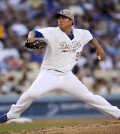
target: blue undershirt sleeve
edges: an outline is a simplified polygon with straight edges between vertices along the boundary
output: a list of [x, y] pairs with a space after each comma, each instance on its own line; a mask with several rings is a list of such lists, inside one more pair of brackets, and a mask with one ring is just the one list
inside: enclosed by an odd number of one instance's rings
[[33, 30], [31, 31], [35, 33], [35, 37], [40, 38], [44, 38], [42, 34], [43, 33], [41, 33], [36, 30]]

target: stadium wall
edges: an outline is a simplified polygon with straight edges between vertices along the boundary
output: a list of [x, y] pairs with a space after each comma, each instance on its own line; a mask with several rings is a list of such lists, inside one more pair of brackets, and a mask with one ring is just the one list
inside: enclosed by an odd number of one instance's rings
[[[40, 99], [38, 99], [32, 103], [32, 105], [20, 116], [22, 117], [26, 117], [34, 119], [42, 119], [67, 118], [77, 118], [100, 117], [104, 117], [106, 116], [95, 109], [91, 106], [73, 97], [69, 96], [46, 96], [48, 97], [43, 97]], [[15, 104], [19, 97], [13, 97], [3, 96], [1, 97], [0, 98], [0, 115], [7, 112], [10, 108], [12, 104]], [[106, 96], [102, 96], [108, 101], [113, 105], [114, 105], [120, 108], [120, 96], [118, 95], [110, 95]]]

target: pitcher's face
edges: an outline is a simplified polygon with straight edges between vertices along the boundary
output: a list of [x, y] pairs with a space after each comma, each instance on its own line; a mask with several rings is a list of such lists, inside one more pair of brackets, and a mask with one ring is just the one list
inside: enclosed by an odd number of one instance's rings
[[68, 18], [61, 15], [58, 19], [58, 25], [60, 29], [64, 31], [66, 29], [71, 28], [72, 24], [73, 23], [71, 19]]

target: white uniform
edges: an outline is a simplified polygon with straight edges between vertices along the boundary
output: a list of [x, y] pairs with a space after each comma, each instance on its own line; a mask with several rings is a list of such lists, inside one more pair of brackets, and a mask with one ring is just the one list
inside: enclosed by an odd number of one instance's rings
[[83, 48], [85, 44], [86, 44], [91, 40], [94, 38], [88, 30], [77, 29], [73, 29], [74, 39], [72, 40], [63, 32], [57, 27], [49, 27], [47, 28], [39, 29], [38, 31], [42, 33], [48, 45], [47, 45], [45, 54], [41, 68], [39, 73], [36, 79], [31, 86], [20, 98], [16, 104], [17, 105], [12, 105], [11, 109], [10, 110], [7, 114], [8, 119], [15, 118], [19, 117], [22, 112], [28, 108], [33, 101], [35, 99], [55, 89], [59, 88], [72, 95], [93, 106], [100, 111], [116, 118], [120, 118], [120, 110], [115, 106], [113, 106], [100, 96], [96, 95], [93, 95], [74, 75], [71, 71], [73, 67], [76, 63], [80, 56]]
[[42, 33], [46, 40], [48, 44], [43, 62], [41, 68], [49, 69], [58, 70], [62, 72], [67, 72], [71, 71], [73, 67], [76, 63], [79, 58], [83, 48], [85, 44], [89, 42], [89, 41], [93, 39], [93, 38], [89, 31], [87, 30], [74, 29], [73, 31], [74, 35], [74, 39], [71, 41], [69, 37], [57, 27], [58, 28], [46, 28], [38, 30], [38, 31]]

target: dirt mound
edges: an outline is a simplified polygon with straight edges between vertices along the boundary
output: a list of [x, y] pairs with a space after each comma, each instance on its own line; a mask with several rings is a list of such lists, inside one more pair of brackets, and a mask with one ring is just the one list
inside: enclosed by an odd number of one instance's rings
[[[44, 129], [28, 130], [19, 132], [7, 133], [3, 133], [6, 134], [120, 134], [120, 121], [118, 120], [101, 120], [103, 121], [99, 120], [84, 120], [80, 122], [77, 119], [76, 121], [76, 125], [71, 126], [55, 127], [48, 128]], [[75, 123], [75, 120], [74, 121]]]

